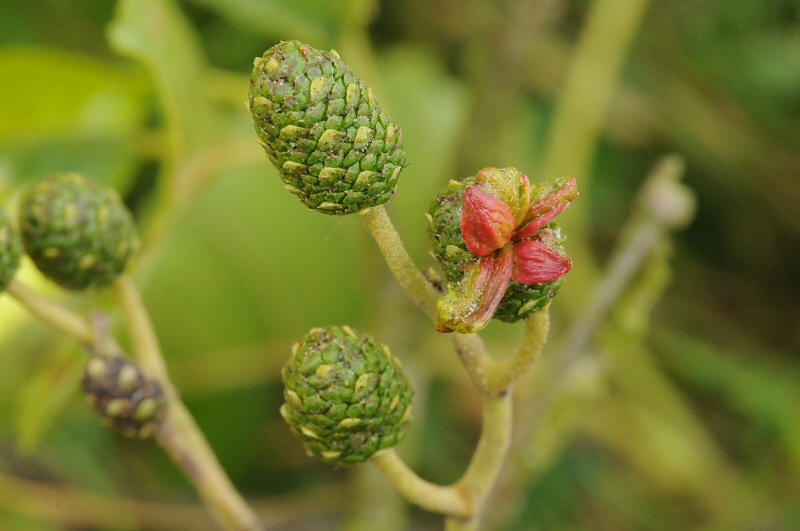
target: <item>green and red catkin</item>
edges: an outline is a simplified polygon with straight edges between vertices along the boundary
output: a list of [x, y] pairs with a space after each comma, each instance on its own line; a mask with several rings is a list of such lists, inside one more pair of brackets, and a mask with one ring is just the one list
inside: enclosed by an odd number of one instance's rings
[[542, 309], [557, 292], [572, 264], [562, 248], [563, 239], [554, 217], [566, 208], [578, 193], [575, 179], [564, 179], [554, 185], [531, 185], [526, 176], [514, 168], [485, 168], [472, 177], [459, 181], [452, 181], [448, 187], [435, 196], [426, 215], [429, 236], [433, 246], [433, 255], [439, 262], [448, 281], [448, 293], [440, 299], [437, 327], [440, 331], [470, 333], [478, 331], [493, 318], [506, 322], [519, 321]]

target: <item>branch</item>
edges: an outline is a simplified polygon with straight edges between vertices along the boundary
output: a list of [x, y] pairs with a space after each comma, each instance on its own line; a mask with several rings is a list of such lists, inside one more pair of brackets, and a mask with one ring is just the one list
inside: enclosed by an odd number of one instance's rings
[[481, 435], [474, 455], [463, 477], [454, 486], [465, 493], [471, 501], [475, 513], [466, 518], [451, 517], [446, 520], [446, 531], [465, 531], [477, 529], [480, 514], [487, 497], [499, 474], [509, 450], [512, 428], [512, 407], [511, 388], [505, 393], [499, 396], [492, 396], [484, 394], [482, 418], [483, 423]]
[[63, 333], [76, 339], [88, 347], [95, 344], [95, 333], [93, 327], [82, 317], [78, 314], [41, 295], [18, 280], [12, 280], [6, 291], [28, 310], [32, 314], [42, 321]]
[[160, 425], [155, 436], [157, 441], [182, 469], [193, 484], [220, 525], [227, 529], [241, 529], [256, 530], [261, 528], [258, 519], [235, 488], [225, 473], [205, 438], [171, 382], [156, 334], [140, 294], [131, 278], [123, 274], [116, 282], [114, 286], [132, 342], [133, 350], [142, 365], [161, 384], [169, 403], [167, 416]]
[[496, 364], [488, 378], [487, 387], [490, 393], [495, 394], [505, 393], [511, 383], [525, 373], [538, 358], [543, 349], [548, 337], [550, 324], [549, 315], [549, 305], [527, 318], [525, 322], [526, 329], [520, 346], [514, 355], [501, 363]]
[[371, 461], [386, 477], [398, 491], [409, 501], [427, 510], [442, 514], [467, 518], [472, 515], [471, 501], [459, 490], [451, 486], [443, 486], [431, 483], [421, 478], [404, 463], [392, 448], [374, 455]]
[[415, 265], [404, 246], [384, 207], [380, 205], [368, 209], [360, 213], [365, 225], [380, 249], [390, 269], [415, 306], [419, 308], [432, 318], [438, 315], [437, 304], [439, 294]]

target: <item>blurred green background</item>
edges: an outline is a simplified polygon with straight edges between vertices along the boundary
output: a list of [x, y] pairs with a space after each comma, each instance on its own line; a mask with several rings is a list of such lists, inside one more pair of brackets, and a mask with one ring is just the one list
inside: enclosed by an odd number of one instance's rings
[[[370, 467], [333, 471], [307, 457], [279, 417], [281, 368], [292, 345], [313, 325], [350, 324], [386, 342], [411, 373], [416, 391], [415, 424], [399, 451], [424, 477], [444, 483], [457, 479], [469, 460], [480, 428], [479, 399], [449, 346], [398, 289], [359, 219], [329, 217], [307, 211], [283, 186], [258, 145], [244, 104], [253, 58], [280, 40], [300, 39], [322, 49], [334, 48], [370, 86], [403, 132], [410, 164], [388, 209], [418, 265], [431, 266], [423, 216], [429, 200], [449, 179], [465, 177], [486, 166], [517, 166], [538, 182], [575, 174], [584, 193], [562, 217], [575, 266], [554, 305], [551, 341], [535, 371], [517, 386], [517, 438], [486, 517], [486, 529], [743, 530], [800, 530], [800, 112], [800, 0], [503, 0], [226, 0], [0, 1], [0, 201], [11, 207], [23, 186], [56, 171], [77, 171], [118, 188], [134, 211], [145, 242], [132, 271], [145, 296], [177, 385], [234, 482], [258, 509], [269, 529], [306, 530], [440, 529], [441, 519], [406, 506]], [[190, 485], [154, 444], [125, 440], [100, 424], [77, 389], [84, 356], [75, 344], [29, 318], [9, 296], [0, 301], [0, 529], [205, 529], [211, 526]], [[696, 219], [684, 231], [655, 240], [611, 309], [594, 314], [611, 263], [641, 224], [638, 190], [655, 164], [669, 152], [684, 157], [686, 183], [697, 195]], [[107, 293], [80, 297], [63, 294], [26, 264], [21, 278], [77, 310], [103, 309], [117, 316]], [[513, 350], [522, 327], [492, 323], [484, 336], [499, 357]]]

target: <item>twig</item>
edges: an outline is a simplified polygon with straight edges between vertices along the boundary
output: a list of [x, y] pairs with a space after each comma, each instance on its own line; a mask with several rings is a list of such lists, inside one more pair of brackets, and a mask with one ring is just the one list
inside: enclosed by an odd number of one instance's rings
[[464, 476], [455, 484], [456, 488], [466, 493], [471, 501], [474, 513], [466, 518], [451, 517], [446, 520], [446, 531], [466, 531], [478, 529], [480, 514], [490, 490], [497, 478], [507, 455], [510, 444], [512, 427], [512, 407], [511, 389], [499, 396], [483, 395], [482, 431], [476, 451]]
[[[365, 225], [380, 249], [390, 269], [401, 286], [415, 305], [433, 319], [438, 315], [437, 302], [440, 294], [425, 277], [416, 266], [406, 250], [384, 207], [381, 205], [362, 212], [361, 215]], [[489, 355], [481, 339], [476, 335], [451, 334], [450, 338], [456, 351], [475, 385], [482, 390], [487, 390], [487, 378], [496, 363]]]
[[78, 340], [85, 346], [92, 346], [95, 342], [95, 333], [93, 327], [81, 316], [41, 295], [18, 280], [14, 280], [7, 286], [7, 293], [11, 295], [35, 316], [52, 327]]
[[450, 339], [453, 346], [468, 374], [476, 387], [484, 394], [497, 394], [490, 386], [490, 381], [491, 375], [497, 371], [498, 364], [488, 353], [483, 342], [477, 334], [467, 334], [451, 333]]
[[515, 354], [507, 360], [496, 365], [488, 378], [487, 387], [490, 393], [495, 394], [503, 393], [514, 380], [524, 374], [538, 358], [547, 340], [550, 325], [549, 305], [527, 318], [525, 323], [526, 329], [520, 346]]
[[421, 478], [406, 465], [392, 448], [374, 455], [371, 461], [387, 478], [398, 491], [410, 502], [430, 511], [442, 514], [467, 518], [473, 514], [469, 498], [459, 490], [451, 486], [444, 486], [431, 483]]
[[124, 275], [115, 282], [114, 286], [131, 338], [133, 350], [143, 367], [161, 383], [169, 403], [168, 414], [157, 430], [156, 440], [183, 470], [192, 482], [220, 525], [227, 529], [261, 529], [258, 519], [228, 478], [198, 426], [180, 398], [169, 377], [158, 340], [143, 301], [132, 279]]
[[[451, 340], [471, 379], [481, 392], [483, 400], [482, 432], [475, 453], [463, 477], [453, 486], [436, 485], [418, 477], [391, 449], [376, 456], [371, 459], [390, 481], [409, 501], [429, 510], [447, 515], [446, 528], [453, 531], [465, 531], [477, 529], [479, 513], [507, 455], [511, 437], [512, 417], [511, 382], [515, 376], [507, 371], [527, 368], [535, 359], [544, 343], [549, 326], [548, 312], [544, 310], [529, 321], [526, 336], [531, 345], [521, 347], [517, 354], [505, 365], [498, 364], [487, 352], [481, 339], [475, 334], [451, 334]], [[439, 294], [416, 267], [405, 249], [384, 208], [380, 206], [361, 213], [365, 224], [378, 245], [395, 277], [415, 304], [433, 318], [437, 315], [436, 301]]]
[[391, 271], [414, 304], [432, 318], [437, 317], [437, 302], [439, 294], [436, 290], [427, 280], [416, 266], [406, 250], [384, 207], [380, 205], [361, 212], [361, 216], [366, 227], [374, 239], [382, 253]]

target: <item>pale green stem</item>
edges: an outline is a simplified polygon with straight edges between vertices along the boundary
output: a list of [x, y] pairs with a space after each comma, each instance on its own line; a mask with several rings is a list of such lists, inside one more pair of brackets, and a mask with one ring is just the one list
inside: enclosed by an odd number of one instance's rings
[[498, 371], [499, 364], [492, 358], [487, 351], [483, 342], [477, 334], [466, 334], [452, 333], [450, 336], [451, 341], [461, 361], [474, 384], [483, 394], [497, 394], [490, 386], [490, 380], [492, 375]]
[[427, 510], [441, 514], [468, 517], [472, 514], [470, 499], [460, 490], [452, 486], [444, 486], [431, 483], [421, 478], [404, 463], [392, 448], [374, 455], [371, 461], [386, 477], [398, 491], [409, 501]]
[[512, 403], [510, 386], [507, 393], [497, 396], [483, 395], [482, 432], [474, 455], [463, 477], [452, 486], [442, 486], [431, 483], [419, 477], [390, 449], [373, 457], [372, 461], [404, 497], [423, 508], [446, 516], [446, 529], [456, 531], [477, 530], [481, 510], [492, 487], [497, 479], [510, 445], [512, 422]]
[[140, 294], [132, 280], [123, 274], [114, 286], [131, 338], [133, 350], [139, 361], [160, 383], [169, 402], [168, 414], [156, 432], [156, 439], [173, 459], [183, 470], [194, 485], [217, 522], [225, 529], [254, 530], [261, 528], [257, 517], [237, 491], [222, 468], [208, 443], [190, 413], [181, 400], [168, 375], [158, 339]]
[[445, 526], [447, 531], [465, 531], [478, 529], [480, 515], [487, 497], [499, 474], [508, 452], [511, 440], [512, 422], [512, 406], [511, 387], [505, 393], [499, 396], [483, 395], [483, 425], [481, 435], [476, 451], [465, 474], [454, 486], [469, 497], [474, 513], [468, 517], [447, 517]]
[[96, 343], [94, 328], [81, 316], [55, 302], [48, 299], [17, 280], [13, 280], [7, 287], [7, 292], [19, 302], [30, 312], [42, 321], [63, 333], [76, 339], [86, 346], [92, 346]]
[[[438, 316], [437, 302], [440, 294], [417, 268], [404, 246], [384, 207], [380, 205], [361, 212], [364, 223], [381, 251], [391, 271], [414, 304], [433, 319]], [[453, 333], [450, 340], [476, 386], [482, 390], [486, 389], [487, 376], [496, 364], [489, 355], [481, 339], [475, 334], [463, 334]]]
[[380, 249], [391, 271], [414, 304], [432, 318], [437, 316], [437, 301], [440, 295], [415, 265], [404, 246], [383, 205], [379, 205], [365, 210], [360, 213], [365, 225]]
[[495, 364], [487, 379], [487, 388], [491, 394], [503, 393], [513, 381], [523, 375], [538, 358], [548, 338], [550, 324], [549, 305], [527, 318], [525, 324], [525, 332], [520, 346], [515, 354], [510, 358], [500, 363]]

